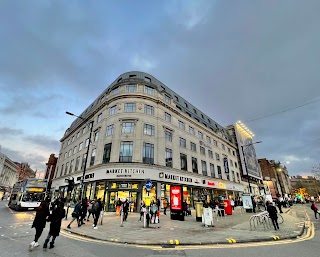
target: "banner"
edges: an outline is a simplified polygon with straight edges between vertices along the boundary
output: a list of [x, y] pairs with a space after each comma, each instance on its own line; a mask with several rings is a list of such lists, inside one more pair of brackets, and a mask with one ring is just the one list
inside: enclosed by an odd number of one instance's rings
[[245, 209], [253, 209], [252, 199], [250, 195], [242, 195], [243, 207]]

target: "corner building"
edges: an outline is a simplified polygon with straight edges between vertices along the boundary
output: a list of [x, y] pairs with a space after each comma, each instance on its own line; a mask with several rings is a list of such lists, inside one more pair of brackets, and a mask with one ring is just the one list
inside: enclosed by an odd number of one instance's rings
[[[142, 72], [127, 72], [118, 77], [81, 115], [87, 122], [77, 118], [66, 131], [61, 140], [61, 146], [52, 187], [66, 196], [66, 184], [65, 179], [73, 177], [76, 185], [72, 193], [74, 199], [79, 198], [80, 186], [84, 164], [87, 161], [87, 166], [85, 178], [85, 195], [90, 199], [96, 197], [104, 199], [106, 211], [115, 211], [115, 203], [118, 198], [128, 198], [131, 203], [131, 211], [139, 211], [141, 199], [169, 198], [170, 185], [183, 185], [184, 197], [190, 206], [194, 206], [194, 202], [203, 199], [215, 199], [221, 196], [225, 198], [236, 198], [243, 190], [236, 153], [236, 147], [228, 133], [225, 129], [187, 101], [152, 76]], [[93, 130], [88, 157], [86, 155], [89, 139], [89, 125], [93, 120]], [[153, 187], [149, 194], [145, 191], [145, 183], [148, 178], [152, 181]]]

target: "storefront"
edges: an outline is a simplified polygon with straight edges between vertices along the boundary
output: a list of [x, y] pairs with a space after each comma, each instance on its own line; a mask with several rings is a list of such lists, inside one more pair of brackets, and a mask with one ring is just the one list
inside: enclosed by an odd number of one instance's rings
[[[166, 199], [169, 203], [170, 195], [170, 186], [175, 185], [183, 185], [183, 198], [191, 208], [195, 206], [195, 202], [204, 200], [209, 201], [224, 198], [229, 198], [243, 191], [243, 186], [234, 182], [221, 180], [176, 170], [161, 170], [157, 167], [146, 167], [132, 168], [121, 165], [113, 165], [116, 167], [108, 168], [101, 168], [88, 171], [85, 177], [85, 185], [84, 189], [85, 195], [89, 200], [96, 198], [100, 198], [104, 203], [104, 210], [112, 212], [116, 210], [116, 203], [120, 198], [123, 202], [126, 198], [130, 203], [130, 211], [135, 212], [140, 212], [141, 200], [149, 203], [159, 198], [161, 199], [161, 207], [163, 207], [163, 200]], [[53, 180], [53, 186], [60, 189], [61, 193], [66, 197], [66, 183], [63, 178]], [[75, 179], [76, 185], [71, 195], [73, 200], [80, 199], [80, 185], [81, 173]], [[153, 185], [150, 191], [146, 191], [145, 184], [147, 180], [151, 180]]]

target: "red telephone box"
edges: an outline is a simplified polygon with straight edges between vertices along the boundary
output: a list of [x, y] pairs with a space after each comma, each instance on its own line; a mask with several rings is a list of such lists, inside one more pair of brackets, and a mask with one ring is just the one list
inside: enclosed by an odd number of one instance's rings
[[230, 200], [224, 200], [224, 206], [225, 214], [230, 215], [232, 215], [232, 208]]

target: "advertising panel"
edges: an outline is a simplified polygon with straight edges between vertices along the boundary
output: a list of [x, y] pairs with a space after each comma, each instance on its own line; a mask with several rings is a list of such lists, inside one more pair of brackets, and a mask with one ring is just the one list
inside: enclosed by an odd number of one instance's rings
[[243, 207], [245, 209], [253, 209], [252, 199], [250, 195], [242, 195]]
[[[239, 149], [240, 156], [243, 173], [245, 176], [248, 173], [249, 176], [261, 179], [261, 172], [259, 164], [257, 159], [255, 150], [252, 139], [252, 135], [248, 132], [247, 132], [245, 128], [237, 123], [234, 126]], [[244, 159], [245, 157], [247, 169], [245, 166]]]
[[173, 210], [182, 210], [182, 187], [180, 186], [171, 186], [170, 189], [170, 200], [171, 205], [170, 209]]

